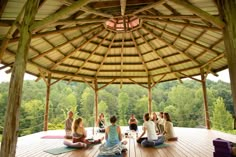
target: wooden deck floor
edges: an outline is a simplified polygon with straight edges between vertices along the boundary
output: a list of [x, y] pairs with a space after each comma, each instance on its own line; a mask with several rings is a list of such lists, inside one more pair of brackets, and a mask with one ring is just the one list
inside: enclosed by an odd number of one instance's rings
[[[212, 157], [213, 149], [212, 140], [219, 137], [231, 141], [236, 142], [236, 136], [234, 135], [226, 134], [218, 131], [202, 129], [188, 128], [175, 128], [175, 132], [178, 137], [178, 141], [172, 142], [168, 142], [170, 146], [168, 147], [156, 149], [154, 148], [144, 148], [135, 142], [135, 138], [127, 138], [128, 144], [127, 143], [128, 153], [123, 156], [130, 157], [150, 157], [154, 156], [163, 157]], [[63, 146], [63, 139], [41, 139], [42, 136], [47, 135], [62, 135], [64, 131], [60, 130], [54, 131], [42, 132], [22, 137], [21, 136], [18, 140], [16, 155], [18, 157], [49, 157], [53, 156], [62, 157], [96, 157], [99, 152], [99, 144], [92, 147], [78, 150], [58, 155], [52, 155], [44, 152], [44, 150]]]

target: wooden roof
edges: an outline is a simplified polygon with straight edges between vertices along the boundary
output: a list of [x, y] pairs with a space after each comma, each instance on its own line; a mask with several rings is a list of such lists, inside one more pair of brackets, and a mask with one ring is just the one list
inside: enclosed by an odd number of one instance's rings
[[[152, 83], [178, 79], [199, 75], [202, 68], [205, 72], [215, 74], [219, 71], [227, 68], [227, 61], [224, 55], [225, 50], [222, 33], [222, 29], [225, 25], [218, 17], [218, 10], [214, 0], [123, 0], [41, 0], [39, 9], [34, 23], [31, 28], [33, 34], [29, 49], [27, 72], [39, 77], [46, 75], [46, 73], [51, 73], [52, 78], [73, 81], [83, 81], [92, 82], [97, 78], [98, 83], [147, 83], [149, 75]], [[2, 63], [6, 66], [12, 66], [15, 59], [19, 37], [19, 32], [16, 28], [20, 26], [23, 13], [25, 0], [2, 0], [0, 11], [0, 39], [3, 47], [5, 44], [7, 47], [2, 59]], [[9, 40], [7, 45], [5, 41]]]

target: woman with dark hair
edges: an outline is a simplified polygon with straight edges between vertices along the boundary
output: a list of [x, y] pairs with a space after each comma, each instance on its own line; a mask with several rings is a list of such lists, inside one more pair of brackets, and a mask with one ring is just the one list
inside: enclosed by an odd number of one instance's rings
[[137, 124], [138, 123], [137, 119], [136, 119], [134, 114], [131, 114], [131, 116], [128, 122], [130, 130], [138, 131], [136, 130], [138, 129]]
[[105, 120], [103, 112], [102, 114], [101, 112], [99, 116], [96, 124], [97, 124], [97, 127], [99, 127], [99, 130], [97, 131], [102, 132], [104, 133], [105, 131]]
[[[157, 136], [156, 134], [156, 130], [155, 123], [152, 121], [150, 119], [149, 113], [145, 113], [143, 119], [144, 119], [143, 128], [143, 132], [139, 137], [137, 140], [138, 143], [142, 143], [140, 144], [145, 147], [150, 147], [159, 145], [164, 143], [165, 139], [164, 140], [164, 136]], [[147, 131], [147, 139], [145, 136], [143, 139], [143, 135], [144, 136]]]
[[164, 130], [163, 135], [165, 136], [165, 140], [169, 140], [174, 139], [176, 138], [174, 134], [173, 123], [171, 121], [170, 115], [168, 113], [164, 113], [164, 120], [165, 118], [164, 126]]

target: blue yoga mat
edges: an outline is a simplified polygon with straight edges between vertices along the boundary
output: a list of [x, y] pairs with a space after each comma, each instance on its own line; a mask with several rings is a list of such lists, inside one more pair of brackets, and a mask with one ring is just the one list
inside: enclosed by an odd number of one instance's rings
[[45, 150], [43, 151], [51, 154], [56, 155], [68, 152], [75, 150], [81, 149], [80, 148], [76, 148], [68, 147], [63, 146], [63, 147], [54, 148], [52, 149]]

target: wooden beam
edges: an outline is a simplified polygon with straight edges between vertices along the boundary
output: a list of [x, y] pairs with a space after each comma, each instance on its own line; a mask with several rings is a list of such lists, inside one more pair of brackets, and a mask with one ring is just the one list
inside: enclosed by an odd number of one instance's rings
[[85, 12], [90, 13], [104, 17], [109, 18], [113, 18], [113, 15], [107, 14], [93, 9], [89, 7], [83, 7], [79, 10], [81, 10]]
[[[32, 35], [32, 39], [34, 38], [38, 38], [47, 36], [66, 32], [70, 31], [79, 30], [80, 30], [84, 28], [87, 28], [91, 26], [95, 26], [96, 27], [100, 25], [101, 24], [84, 24], [86, 25], [81, 25], [73, 27], [67, 28], [56, 30], [48, 31], [44, 32], [40, 32]], [[10, 39], [9, 43], [16, 42], [18, 41], [20, 37], [18, 37]]]
[[83, 81], [88, 85], [94, 90], [95, 90], [95, 86], [94, 88], [86, 79], [82, 77]]
[[187, 20], [194, 19], [196, 20], [200, 19], [198, 20], [202, 19], [198, 16], [194, 15], [138, 15], [136, 16], [143, 19], [147, 18], [160, 19], [178, 19], [182, 20], [189, 19]]
[[106, 59], [110, 51], [112, 45], [114, 41], [116, 34], [114, 34], [113, 38], [112, 36], [112, 41], [110, 43], [106, 53], [105, 54], [105, 55], [102, 60], [96, 72], [95, 77], [97, 77], [100, 71], [102, 66], [103, 66], [104, 62]]
[[206, 88], [206, 80], [204, 76], [204, 72], [205, 71], [201, 70], [201, 80], [202, 84], [203, 96], [204, 104], [205, 118], [205, 124], [207, 129], [210, 129], [210, 119], [208, 109], [207, 93]]
[[95, 115], [94, 122], [94, 126], [96, 126], [96, 122], [98, 121], [98, 83], [96, 78], [94, 81], [94, 88], [95, 86], [94, 90], [95, 94], [94, 92], [94, 114], [95, 112], [94, 117]]
[[162, 23], [176, 25], [188, 27], [193, 28], [206, 30], [213, 31], [222, 32], [222, 29], [220, 29], [216, 27], [210, 27], [202, 25], [195, 24], [189, 23], [180, 22], [167, 20], [154, 19], [148, 18], [143, 18], [144, 21], [146, 21], [158, 23]]
[[162, 77], [161, 75], [161, 77], [157, 82], [153, 83], [154, 84], [150, 87], [152, 88], [163, 79], [166, 75], [165, 73]]
[[75, 1], [74, 3], [67, 7], [53, 14], [52, 14], [49, 16], [40, 21], [35, 22], [30, 28], [30, 30], [34, 30], [42, 28], [54, 22], [59, 21], [57, 20], [64, 18], [62, 17], [69, 16], [67, 15], [77, 11], [78, 10], [83, 6], [89, 2], [89, 0], [78, 0], [80, 1]]
[[0, 18], [1, 18], [4, 11], [6, 7], [8, 0], [0, 0], [1, 7], [0, 8]]
[[130, 32], [131, 37], [135, 46], [136, 51], [137, 49], [137, 54], [138, 54], [141, 61], [147, 74], [147, 77], [149, 75], [149, 71], [144, 59], [142, 55], [140, 50], [139, 49], [137, 44], [135, 40], [132, 32]]
[[96, 27], [88, 31], [83, 34], [82, 34], [79, 36], [78, 37], [74, 37], [74, 38], [66, 42], [56, 46], [51, 49], [48, 50], [38, 55], [31, 58], [32, 61], [33, 59], [33, 61], [39, 58], [43, 57], [48, 54], [56, 50], [57, 50], [62, 47], [75, 41], [79, 39], [80, 38], [92, 33], [92, 32], [96, 31], [102, 27], [100, 26], [98, 27]]
[[161, 29], [152, 25], [151, 25], [147, 23], [143, 23], [146, 25], [160, 32], [166, 33], [167, 34], [173, 37], [178, 38], [182, 40], [192, 44], [203, 49], [208, 51], [212, 53], [217, 55], [221, 54], [221, 53], [209, 48], [210, 47], [207, 47], [203, 45], [196, 42], [193, 42], [192, 40], [185, 38], [181, 36], [179, 36], [175, 34], [170, 32], [163, 29]]
[[60, 81], [66, 78], [68, 76], [63, 76], [65, 77], [60, 77], [62, 78], [58, 79], [50, 84], [50, 86], [51, 86]]
[[63, 62], [71, 56], [78, 51], [84, 46], [90, 42], [92, 40], [97, 37], [97, 36], [105, 31], [105, 29], [103, 29], [103, 30], [97, 33], [92, 37], [91, 38], [80, 45], [74, 50], [70, 52], [64, 57], [61, 59], [49, 69], [53, 70], [54, 69]]
[[4, 125], [3, 134], [1, 145], [0, 154], [1, 157], [15, 157], [16, 151], [17, 140], [18, 136], [19, 122], [21, 102], [23, 85], [24, 74], [26, 70], [26, 66], [28, 55], [28, 49], [30, 42], [31, 38], [31, 34], [29, 30], [30, 25], [33, 23], [37, 10], [39, 4], [39, 0], [28, 0], [26, 3], [25, 12], [22, 24], [20, 30], [20, 34], [21, 38], [18, 45], [15, 61], [13, 67], [8, 95], [8, 99], [6, 113]]
[[15, 63], [13, 62], [8, 64], [7, 64], [0, 67], [0, 70], [2, 70], [8, 67], [13, 67], [11, 66]]
[[42, 77], [44, 81], [47, 86], [49, 86], [48, 82], [46, 78], [46, 76], [43, 71], [39, 68], [38, 69], [40, 73], [41, 79]]
[[200, 82], [202, 82], [202, 81], [187, 75], [182, 72], [177, 72], [180, 74], [193, 80]]
[[111, 79], [113, 80], [108, 83], [98, 88], [98, 91], [105, 88], [106, 87], [111, 84], [117, 79], [115, 78], [113, 79]]
[[54, 23], [50, 25], [50, 27], [60, 25], [71, 25], [82, 24], [97, 23], [103, 23], [109, 20], [108, 18], [104, 18], [98, 19], [100, 18], [96, 19], [98, 18], [94, 19], [90, 19], [86, 18], [87, 19], [82, 19], [66, 20], [61, 20]]
[[77, 71], [76, 72], [75, 74], [78, 74], [79, 73], [81, 69], [83, 69], [85, 64], [88, 63], [89, 59], [94, 55], [96, 51], [106, 39], [109, 35], [111, 32], [107, 33], [100, 43], [99, 43], [96, 47], [89, 55], [84, 61]]
[[141, 84], [137, 82], [130, 78], [128, 79], [135, 84], [136, 84], [144, 88], [148, 89], [148, 87]]
[[217, 17], [215, 17], [206, 12], [195, 6], [185, 1], [181, 0], [169, 0], [172, 2], [178, 5], [180, 5], [184, 7], [186, 9], [192, 12], [192, 13], [197, 15], [203, 19], [213, 24], [217, 27], [221, 29], [224, 28], [225, 24], [222, 20]]
[[21, 21], [22, 19], [25, 8], [25, 5], [24, 5], [21, 10], [17, 17], [16, 18], [16, 19], [12, 25], [3, 39], [2, 44], [1, 42], [0, 53], [0, 63], [1, 63], [3, 55], [4, 55], [6, 49], [10, 38], [12, 38], [13, 33], [14, 33], [17, 28], [17, 23]]
[[146, 10], [150, 9], [154, 7], [157, 7], [163, 4], [164, 2], [165, 4], [167, 0], [160, 0], [156, 2], [145, 6], [144, 7], [137, 10], [132, 13], [133, 14], [135, 14], [133, 15], [140, 13], [138, 12], [142, 12]]
[[127, 4], [126, 0], [120, 0], [121, 11], [121, 15], [124, 16], [125, 14], [126, 6], [126, 2]]
[[48, 129], [48, 122], [49, 110], [49, 106], [50, 94], [50, 90], [51, 84], [50, 86], [51, 82], [51, 73], [49, 73], [48, 76], [46, 86], [47, 87], [46, 90], [46, 102], [45, 107], [44, 122], [44, 131], [47, 131]]
[[[232, 95], [234, 107], [234, 113], [235, 123], [236, 121], [236, 58], [235, 60], [236, 56], [236, 28], [236, 5], [235, 0], [229, 0], [225, 1], [221, 0], [216, 0], [217, 5], [219, 10], [219, 12], [223, 21], [225, 21], [226, 25], [223, 31], [224, 42], [225, 48], [225, 54], [227, 59], [229, 72], [230, 79], [231, 85]], [[236, 128], [236, 123], [234, 125]]]

